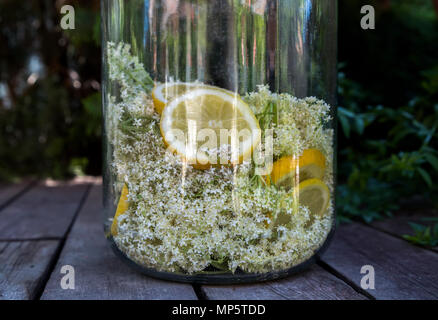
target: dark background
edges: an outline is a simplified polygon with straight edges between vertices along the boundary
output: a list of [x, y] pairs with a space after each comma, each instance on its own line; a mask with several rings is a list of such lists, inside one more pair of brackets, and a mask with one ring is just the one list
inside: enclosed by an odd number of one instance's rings
[[[438, 152], [438, 0], [339, 0], [339, 106], [338, 208], [339, 220], [361, 219], [369, 222], [411, 208], [418, 210], [435, 208], [438, 201]], [[13, 181], [25, 177], [50, 177], [58, 179], [70, 178], [76, 175], [101, 175], [100, 42], [100, 22], [99, 1], [0, 0], [0, 181]], [[65, 4], [74, 5], [76, 13], [76, 29], [72, 32], [59, 29], [60, 7]], [[361, 30], [360, 7], [371, 3], [376, 9], [376, 30]], [[438, 237], [438, 224], [419, 240], [429, 242]]]

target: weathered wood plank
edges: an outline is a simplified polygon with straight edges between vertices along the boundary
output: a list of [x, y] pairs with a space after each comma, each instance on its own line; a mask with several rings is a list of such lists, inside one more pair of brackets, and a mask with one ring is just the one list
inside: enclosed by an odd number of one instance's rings
[[47, 276], [48, 269], [50, 264], [59, 244], [58, 240], [43, 241], [24, 241], [0, 242], [0, 300], [11, 299], [11, 300], [34, 299], [37, 292]]
[[303, 272], [285, 279], [258, 284], [227, 286], [202, 286], [202, 290], [208, 299], [217, 300], [223, 299], [224, 300], [240, 299], [251, 300], [316, 300], [320, 299], [327, 300], [346, 299], [351, 300], [366, 299], [364, 296], [358, 293], [345, 283], [320, 267], [316, 265]]
[[[113, 253], [104, 236], [102, 224], [102, 186], [94, 186], [91, 191], [71, 231], [56, 267], [44, 291], [42, 299], [193, 299], [197, 298], [192, 286], [157, 280], [141, 275], [128, 267]], [[75, 290], [61, 290], [60, 281], [63, 275], [59, 273], [63, 265], [70, 265], [74, 267], [75, 273]]]
[[49, 181], [40, 183], [20, 197], [19, 201], [15, 201], [5, 208], [0, 211], [0, 240], [35, 239], [60, 238], [64, 236], [72, 220], [80, 205], [81, 200], [87, 190], [88, 182], [75, 181], [54, 183]]
[[357, 223], [341, 226], [337, 231], [333, 242], [323, 257], [323, 261], [345, 278], [349, 279], [360, 288], [360, 281], [364, 275], [359, 273], [363, 265], [373, 265], [375, 272], [375, 289], [366, 291], [378, 299], [438, 299], [438, 254], [412, 245], [407, 242], [371, 228]]
[[0, 210], [12, 200], [16, 198], [25, 190], [31, 186], [32, 182], [28, 181], [23, 181], [23, 182], [12, 184], [0, 184]]

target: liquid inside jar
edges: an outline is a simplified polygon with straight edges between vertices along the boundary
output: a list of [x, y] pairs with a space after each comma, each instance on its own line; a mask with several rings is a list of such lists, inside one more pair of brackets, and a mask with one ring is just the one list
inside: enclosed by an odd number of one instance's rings
[[254, 91], [237, 93], [202, 81], [185, 81], [169, 78], [162, 82], [154, 81], [126, 42], [108, 42], [106, 51], [110, 80], [117, 88], [118, 95], [108, 93], [105, 125], [111, 158], [108, 168], [115, 181], [110, 187], [115, 197], [113, 206], [115, 210], [108, 221], [108, 237], [112, 238], [118, 249], [138, 265], [160, 271], [191, 275], [207, 273], [252, 273], [259, 274], [291, 268], [311, 258], [323, 244], [332, 228], [334, 213], [334, 193], [333, 160], [334, 131], [330, 126], [332, 113], [331, 106], [315, 97], [297, 98], [290, 94], [270, 92], [268, 84], [258, 85]]

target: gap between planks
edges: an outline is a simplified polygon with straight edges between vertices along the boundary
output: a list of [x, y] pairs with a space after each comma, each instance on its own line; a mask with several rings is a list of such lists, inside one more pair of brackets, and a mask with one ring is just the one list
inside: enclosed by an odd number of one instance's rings
[[363, 300], [368, 298], [358, 292], [343, 280], [337, 277], [317, 264], [314, 264], [307, 269], [283, 279], [259, 283], [225, 286], [204, 285], [200, 288], [203, 296], [207, 299], [214, 300], [230, 299], [273, 300], [338, 300], [342, 299], [353, 300]]
[[34, 241], [4, 242], [0, 242], [0, 300], [24, 300], [35, 299], [36, 293], [44, 283], [48, 273], [48, 266], [59, 244], [59, 241], [47, 240], [32, 240]]
[[[76, 207], [71, 220], [66, 220], [69, 224], [63, 227], [62, 224], [54, 224], [59, 227], [59, 236], [32, 236], [32, 233], [28, 233], [31, 237], [8, 237], [4, 239], [0, 239], [0, 260], [2, 260], [2, 272], [3, 276], [0, 282], [0, 299], [38, 299], [47, 282], [56, 262], [67, 236], [82, 205], [85, 200], [91, 186], [89, 183], [85, 183], [85, 188], [75, 190], [76, 193], [82, 190], [82, 194], [79, 203], [76, 203]], [[55, 202], [59, 199], [47, 197], [43, 202], [35, 201], [32, 196], [36, 191], [39, 196], [43, 187], [46, 182], [31, 182], [23, 186], [22, 184], [7, 186], [0, 190], [0, 196], [3, 196], [2, 207], [4, 210], [0, 212], [3, 224], [9, 213], [4, 214], [5, 210], [22, 216], [24, 220], [35, 212], [43, 212], [47, 206], [50, 207], [50, 201]], [[45, 223], [38, 220], [36, 223], [27, 223], [35, 229]], [[12, 224], [10, 229], [21, 227], [16, 224]], [[22, 205], [21, 200], [25, 197], [25, 204]], [[14, 248], [13, 253], [9, 252], [12, 247]], [[38, 208], [35, 211], [35, 203]], [[22, 233], [18, 232], [14, 233], [18, 235]], [[66, 231], [62, 234], [62, 230]], [[5, 198], [9, 195], [8, 199]]]
[[2, 240], [6, 240], [58, 238], [63, 238], [72, 222], [80, 202], [87, 190], [89, 183], [74, 181], [53, 183], [47, 180], [40, 182], [31, 188], [17, 199], [0, 211], [0, 236]]
[[25, 181], [17, 184], [5, 185], [0, 187], [0, 211], [2, 210], [11, 204], [27, 192], [37, 184], [37, 181], [32, 180], [30, 181]]
[[51, 259], [46, 275], [45, 279], [42, 281], [41, 286], [37, 289], [39, 289], [35, 294], [35, 299], [38, 300], [40, 299], [49, 280], [51, 275], [52, 274], [59, 259], [61, 253], [65, 245], [66, 239], [67, 239], [76, 220], [85, 202], [89, 195], [90, 191], [92, 187], [92, 184], [88, 184], [86, 189], [81, 199], [78, 207], [69, 226], [68, 227], [66, 232], [60, 242], [57, 249]]

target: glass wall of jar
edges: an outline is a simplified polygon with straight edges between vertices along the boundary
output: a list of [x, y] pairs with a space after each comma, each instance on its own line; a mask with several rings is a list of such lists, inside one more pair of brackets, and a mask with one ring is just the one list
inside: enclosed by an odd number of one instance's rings
[[335, 136], [334, 125], [336, 94], [337, 0], [103, 0], [102, 4], [103, 40], [104, 180], [105, 233], [116, 253], [138, 270], [152, 276], [180, 281], [204, 283], [231, 283], [266, 280], [288, 275], [314, 262], [326, 246], [333, 231], [335, 210]]

